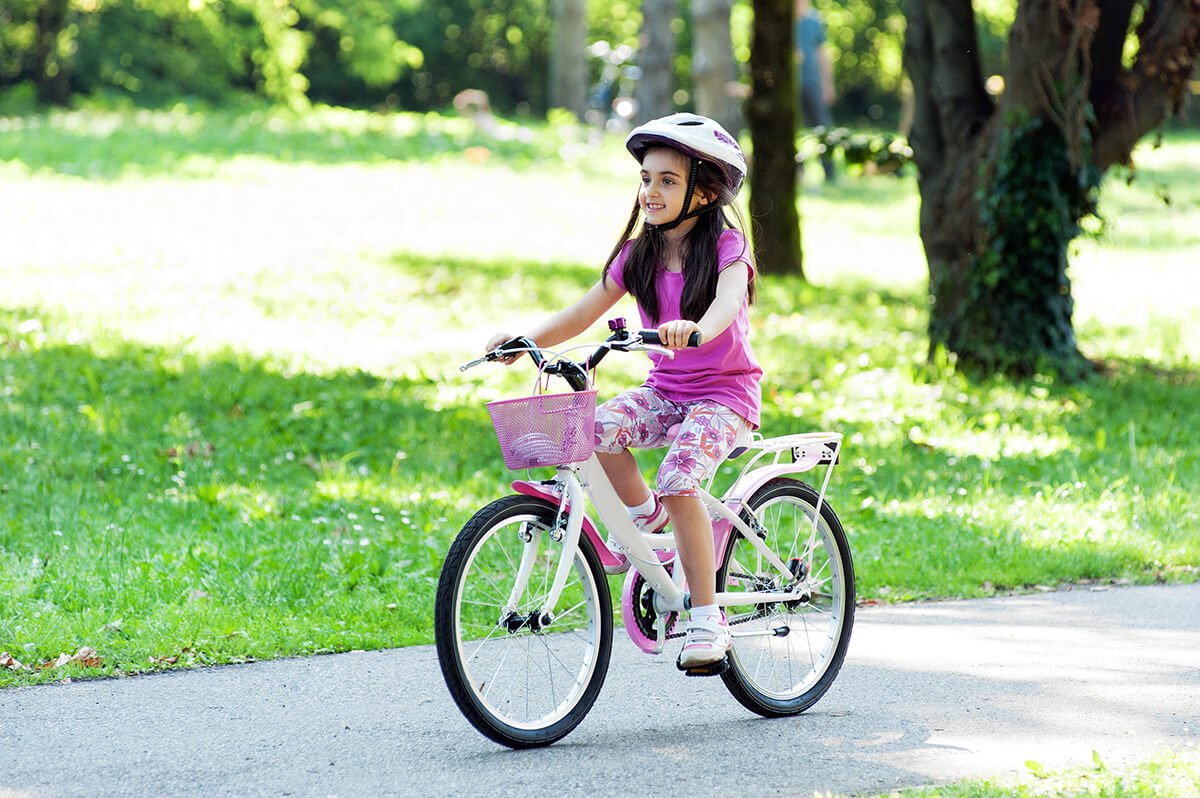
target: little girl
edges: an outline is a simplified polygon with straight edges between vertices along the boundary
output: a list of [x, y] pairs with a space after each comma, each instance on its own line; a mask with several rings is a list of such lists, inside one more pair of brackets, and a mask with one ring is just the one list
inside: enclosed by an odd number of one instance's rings
[[[722, 660], [732, 644], [724, 616], [715, 602], [715, 557], [712, 524], [698, 491], [742, 436], [758, 426], [761, 399], [759, 366], [748, 341], [748, 306], [754, 294], [754, 265], [745, 237], [726, 217], [746, 173], [745, 159], [736, 141], [718, 124], [703, 116], [681, 113], [655, 120], [633, 130], [625, 145], [641, 165], [641, 187], [625, 231], [610, 254], [601, 277], [578, 301], [541, 323], [526, 336], [542, 347], [551, 347], [585, 331], [627, 293], [634, 295], [644, 327], [657, 329], [664, 346], [676, 351], [673, 359], [651, 353], [652, 366], [645, 384], [605, 402], [596, 411], [596, 453], [617, 493], [642, 532], [658, 532], [673, 523], [678, 554], [691, 592], [691, 612], [678, 664], [681, 669], [695, 669]], [[650, 492], [629, 448], [659, 448], [671, 445], [657, 475], [657, 492]], [[504, 333], [491, 337], [485, 348], [490, 351], [515, 336]], [[700, 347], [687, 349], [688, 339], [698, 331]], [[609, 539], [610, 548], [624, 560], [620, 547]], [[628, 570], [626, 559], [615, 573]]]

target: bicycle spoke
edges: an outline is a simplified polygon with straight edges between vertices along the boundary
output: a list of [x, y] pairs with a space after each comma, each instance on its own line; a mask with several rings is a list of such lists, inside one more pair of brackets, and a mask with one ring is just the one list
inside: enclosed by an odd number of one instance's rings
[[[762, 487], [748, 502], [748, 508], [764, 530], [763, 542], [791, 567], [792, 578], [784, 577], [761, 557], [750, 541], [740, 535], [732, 538], [720, 573], [724, 591], [745, 593], [793, 591], [797, 599], [727, 608], [729, 624], [736, 629], [733, 648], [734, 666], [725, 682], [740, 702], [763, 715], [786, 714], [805, 709], [829, 687], [828, 673], [839, 669], [848, 633], [841, 610], [853, 583], [847, 583], [840, 564], [840, 526], [836, 534], [831, 527], [832, 510], [825, 504], [817, 515], [818, 495], [811, 487], [790, 479], [778, 479]], [[794, 568], [796, 562], [803, 564], [803, 572]]]
[[[611, 607], [600, 565], [578, 553], [571, 563], [558, 606], [551, 608], [554, 624], [542, 629], [538, 615], [546, 605], [563, 552], [562, 546], [545, 546], [531, 563], [527, 560], [526, 535], [545, 535], [553, 518], [549, 507], [517, 497], [496, 503], [502, 507], [530, 507], [545, 514], [539, 517], [517, 512], [480, 529], [472, 545], [461, 557], [452, 615], [439, 615], [439, 635], [449, 630], [454, 636], [465, 692], [473, 697], [468, 701], [457, 693], [454, 698], [466, 715], [475, 718], [481, 731], [502, 725], [484, 733], [503, 743], [516, 738], [544, 739], [537, 732], [570, 719], [570, 728], [581, 719], [594, 700], [611, 645], [611, 623], [602, 623], [601, 607]], [[525, 588], [516, 599], [516, 606], [507, 606], [523, 562], [527, 576]], [[454, 672], [443, 669], [449, 684]], [[439, 583], [439, 597], [445, 594], [445, 586]], [[439, 637], [439, 659], [445, 653]], [[455, 626], [446, 627], [447, 616]]]

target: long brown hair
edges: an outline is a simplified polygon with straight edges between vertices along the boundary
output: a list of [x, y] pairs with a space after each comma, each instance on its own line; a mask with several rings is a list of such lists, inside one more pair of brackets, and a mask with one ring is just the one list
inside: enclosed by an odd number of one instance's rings
[[[723, 170], [711, 161], [701, 161], [696, 182], [696, 193], [714, 197], [712, 210], [697, 215], [695, 225], [683, 240], [680, 254], [683, 265], [684, 284], [680, 310], [682, 318], [697, 322], [715, 301], [719, 272], [717, 246], [720, 235], [725, 228], [744, 229], [744, 223], [734, 203], [735, 192], [727, 183]], [[660, 264], [665, 262], [666, 248], [665, 234], [652, 226], [642, 224], [637, 236], [633, 235], [641, 216], [640, 204], [635, 200], [627, 225], [605, 263], [601, 278], [606, 280], [611, 266], [629, 241], [633, 240], [623, 271], [625, 286], [652, 322], [661, 323], [656, 286], [656, 275]], [[725, 212], [728, 207], [740, 223], [735, 227], [730, 221]], [[754, 283], [752, 279], [748, 286], [749, 300], [754, 301]], [[747, 246], [747, 261], [753, 258], [743, 231]]]

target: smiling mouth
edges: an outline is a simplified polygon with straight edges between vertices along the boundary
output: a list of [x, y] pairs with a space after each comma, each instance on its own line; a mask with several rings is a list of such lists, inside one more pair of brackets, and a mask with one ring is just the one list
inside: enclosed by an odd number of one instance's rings
[[646, 213], [655, 213], [663, 211], [666, 207], [665, 204], [657, 203], [646, 203], [645, 208]]

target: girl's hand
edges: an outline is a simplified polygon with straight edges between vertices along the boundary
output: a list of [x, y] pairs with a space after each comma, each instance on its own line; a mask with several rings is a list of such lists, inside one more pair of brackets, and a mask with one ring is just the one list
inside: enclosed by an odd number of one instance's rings
[[[490, 338], [485, 346], [485, 352], [491, 352], [501, 345], [511, 340], [516, 336], [501, 332], [494, 335]], [[516, 361], [521, 353], [516, 353], [503, 356], [497, 359], [504, 364], [509, 365]]]
[[677, 320], [661, 324], [658, 328], [658, 333], [663, 345], [672, 350], [679, 350], [687, 347], [690, 336], [694, 333], [700, 333], [700, 342], [703, 343], [703, 334], [700, 327], [696, 322], [688, 320]]

